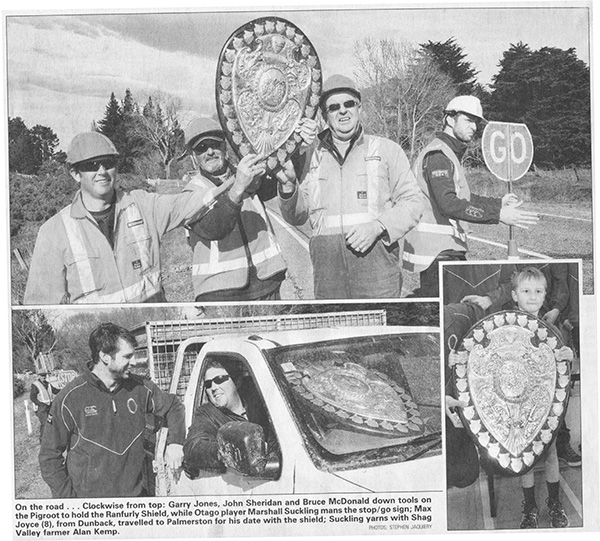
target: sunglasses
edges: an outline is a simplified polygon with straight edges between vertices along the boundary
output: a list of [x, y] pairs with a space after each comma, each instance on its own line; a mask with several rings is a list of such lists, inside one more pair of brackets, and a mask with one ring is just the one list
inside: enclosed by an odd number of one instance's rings
[[117, 160], [113, 158], [107, 158], [103, 159], [87, 161], [77, 165], [77, 170], [84, 172], [95, 172], [99, 170], [100, 166], [104, 167], [105, 170], [116, 168]]
[[212, 140], [206, 140], [199, 143], [192, 150], [197, 154], [202, 154], [210, 148], [215, 149], [220, 149], [222, 145], [222, 141]]
[[204, 383], [206, 389], [210, 389], [211, 388], [213, 383], [219, 385], [229, 380], [230, 376], [226, 374], [224, 375], [220, 375], [208, 380], [205, 380]]
[[351, 99], [344, 102], [342, 104], [338, 103], [334, 103], [327, 106], [327, 112], [332, 113], [337, 111], [341, 109], [342, 105], [343, 105], [345, 109], [349, 109], [353, 108], [357, 106], [359, 102], [356, 100]]

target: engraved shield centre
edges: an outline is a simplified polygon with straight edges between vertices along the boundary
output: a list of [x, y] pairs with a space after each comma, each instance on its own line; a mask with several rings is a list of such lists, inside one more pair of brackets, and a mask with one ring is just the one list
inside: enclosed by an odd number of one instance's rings
[[272, 17], [253, 21], [239, 29], [229, 38], [221, 53], [217, 75], [217, 107], [220, 120], [229, 142], [239, 156], [255, 153], [267, 157], [267, 169], [275, 169], [284, 164], [298, 147], [302, 139], [293, 131], [304, 116], [311, 118], [315, 117], [321, 89], [321, 73], [319, 60], [310, 42], [298, 28], [286, 20]]
[[560, 338], [552, 328], [534, 316], [518, 311], [499, 312], [483, 319], [472, 328], [457, 350], [450, 355], [457, 398], [468, 404], [460, 413], [463, 424], [477, 443], [487, 451], [490, 457], [508, 474], [522, 474], [533, 466], [552, 442], [565, 414], [569, 394], [571, 350], [563, 346]]

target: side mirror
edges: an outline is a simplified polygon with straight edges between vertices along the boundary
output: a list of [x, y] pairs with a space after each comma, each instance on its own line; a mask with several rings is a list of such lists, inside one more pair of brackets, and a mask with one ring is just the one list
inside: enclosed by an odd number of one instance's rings
[[232, 421], [225, 424], [218, 430], [217, 439], [220, 459], [225, 466], [234, 470], [242, 475], [247, 476], [275, 479], [279, 474], [279, 459], [272, 460], [267, 454], [267, 446], [265, 441], [263, 428], [257, 424], [245, 421]]

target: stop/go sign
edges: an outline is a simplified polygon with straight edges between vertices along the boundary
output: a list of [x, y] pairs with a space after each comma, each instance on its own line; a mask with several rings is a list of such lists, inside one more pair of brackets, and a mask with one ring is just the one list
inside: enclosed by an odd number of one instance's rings
[[489, 122], [486, 126], [482, 138], [482, 147], [484, 159], [487, 167], [498, 179], [505, 181], [511, 181], [518, 180], [528, 171], [533, 159], [533, 143], [530, 132], [525, 124], [497, 122]]

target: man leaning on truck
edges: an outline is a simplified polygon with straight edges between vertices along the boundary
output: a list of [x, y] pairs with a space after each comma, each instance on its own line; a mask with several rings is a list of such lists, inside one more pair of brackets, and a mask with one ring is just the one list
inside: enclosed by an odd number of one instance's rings
[[164, 393], [151, 381], [130, 373], [129, 366], [134, 354], [136, 341], [129, 331], [111, 323], [100, 324], [91, 334], [89, 341], [92, 359], [81, 375], [69, 383], [59, 394], [52, 405], [42, 440], [39, 460], [42, 478], [50, 486], [53, 498], [126, 497], [143, 496], [142, 475], [144, 460], [143, 443], [147, 414], [165, 418], [169, 429], [165, 460], [172, 471], [181, 468], [183, 456], [182, 445], [185, 436], [184, 407], [175, 395]]

